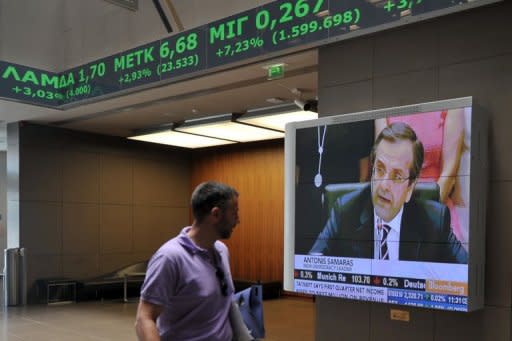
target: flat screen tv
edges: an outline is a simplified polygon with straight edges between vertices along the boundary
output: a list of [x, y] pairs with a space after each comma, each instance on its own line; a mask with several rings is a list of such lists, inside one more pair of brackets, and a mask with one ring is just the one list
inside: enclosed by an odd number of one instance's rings
[[457, 311], [472, 311], [483, 307], [485, 222], [487, 179], [487, 125], [485, 117], [470, 97], [349, 114], [335, 115], [308, 121], [291, 123], [286, 126], [285, 147], [285, 250], [284, 289], [300, 293], [349, 299]]

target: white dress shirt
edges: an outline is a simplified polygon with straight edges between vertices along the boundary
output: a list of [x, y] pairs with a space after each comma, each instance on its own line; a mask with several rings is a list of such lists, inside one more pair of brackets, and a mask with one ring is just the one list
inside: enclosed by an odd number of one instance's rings
[[389, 256], [389, 260], [399, 260], [399, 251], [400, 233], [401, 223], [403, 211], [403, 205], [402, 207], [396, 216], [389, 222], [385, 222], [382, 218], [378, 217], [374, 209], [374, 259], [379, 259], [380, 247], [382, 239], [382, 232], [384, 231], [378, 229], [379, 224], [385, 224], [391, 227], [387, 237], [387, 244]]

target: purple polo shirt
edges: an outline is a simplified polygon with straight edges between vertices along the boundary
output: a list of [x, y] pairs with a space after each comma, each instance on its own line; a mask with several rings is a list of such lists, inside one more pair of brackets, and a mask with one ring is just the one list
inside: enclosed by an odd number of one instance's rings
[[228, 296], [222, 295], [214, 264], [208, 250], [197, 247], [187, 234], [191, 227], [185, 227], [179, 235], [165, 243], [153, 256], [149, 262], [146, 277], [141, 290], [141, 298], [145, 301], [158, 305], [163, 306], [163, 310], [157, 321], [157, 326], [162, 340], [184, 340], [197, 341], [201, 340], [216, 341], [230, 341], [232, 337], [232, 331], [229, 319], [229, 311], [234, 289], [230, 272], [228, 250], [224, 243], [216, 240], [215, 247], [222, 260], [222, 265], [228, 285]]

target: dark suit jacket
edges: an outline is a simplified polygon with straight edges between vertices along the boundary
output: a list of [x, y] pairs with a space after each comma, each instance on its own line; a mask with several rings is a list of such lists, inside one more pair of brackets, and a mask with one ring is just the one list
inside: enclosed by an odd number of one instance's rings
[[[453, 234], [450, 227], [450, 213], [446, 206], [432, 200], [418, 201], [412, 200], [404, 205], [400, 233], [399, 260], [456, 263], [467, 263], [467, 253]], [[337, 199], [323, 230], [319, 235], [310, 252], [333, 256], [364, 258], [374, 258], [374, 210], [371, 198], [370, 185], [363, 189], [347, 194]]]

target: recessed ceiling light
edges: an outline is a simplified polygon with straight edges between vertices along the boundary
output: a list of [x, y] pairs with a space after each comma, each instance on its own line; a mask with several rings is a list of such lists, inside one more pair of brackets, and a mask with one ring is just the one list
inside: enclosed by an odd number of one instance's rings
[[129, 139], [147, 142], [170, 145], [187, 148], [201, 148], [205, 147], [223, 145], [236, 143], [233, 141], [224, 140], [184, 133], [171, 130], [159, 131], [161, 132], [150, 133], [129, 137], [127, 138]]
[[256, 127], [249, 125], [238, 123], [232, 120], [232, 114], [221, 115], [204, 119], [192, 120], [185, 121], [183, 125], [176, 127], [176, 131], [185, 132], [198, 135], [224, 139], [233, 141], [246, 142], [284, 138], [284, 134], [279, 131], [272, 130]]
[[287, 104], [285, 105], [251, 110], [237, 119], [237, 121], [248, 124], [276, 130], [285, 131], [285, 125], [290, 122], [309, 120], [318, 118], [318, 114], [316, 112], [299, 110], [295, 104]]

